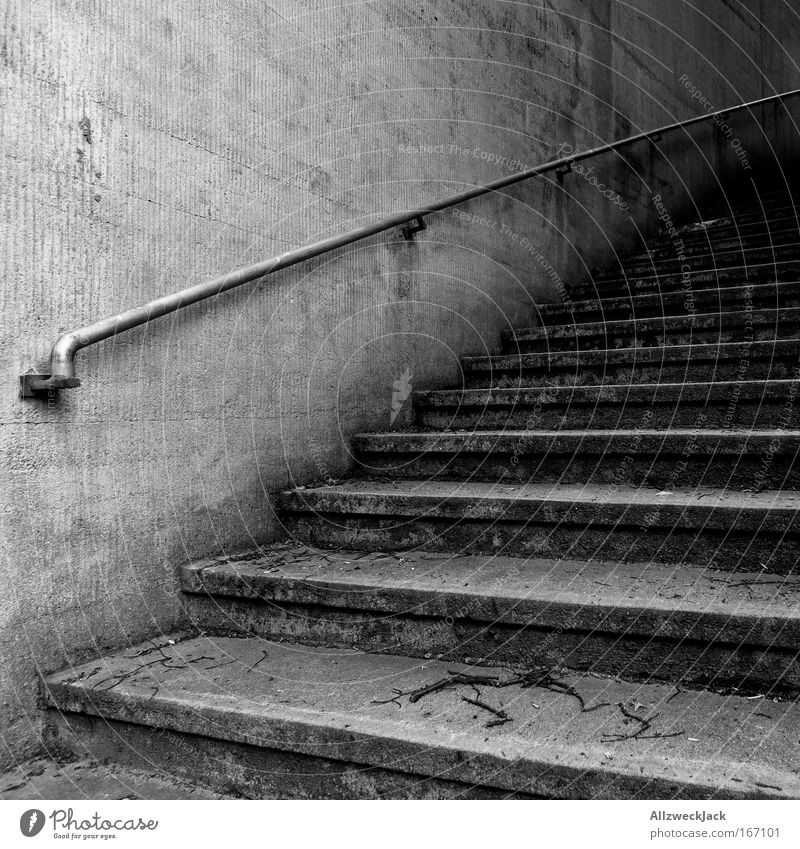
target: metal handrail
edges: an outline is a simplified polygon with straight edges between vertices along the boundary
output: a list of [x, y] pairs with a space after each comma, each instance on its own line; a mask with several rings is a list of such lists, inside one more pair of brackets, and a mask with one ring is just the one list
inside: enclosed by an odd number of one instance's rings
[[75, 376], [74, 357], [78, 350], [116, 335], [164, 315], [277, 271], [401, 225], [406, 238], [425, 227], [423, 217], [508, 186], [554, 170], [565, 172], [571, 170], [573, 163], [619, 149], [643, 140], [656, 141], [667, 134], [692, 125], [771, 102], [783, 100], [800, 94], [800, 89], [795, 89], [678, 122], [541, 164], [416, 209], [399, 213], [335, 236], [324, 239], [162, 297], [145, 304], [66, 333], [57, 339], [51, 350], [49, 374], [31, 372], [20, 376], [20, 390], [22, 397], [36, 397], [55, 390], [80, 386], [80, 382]]

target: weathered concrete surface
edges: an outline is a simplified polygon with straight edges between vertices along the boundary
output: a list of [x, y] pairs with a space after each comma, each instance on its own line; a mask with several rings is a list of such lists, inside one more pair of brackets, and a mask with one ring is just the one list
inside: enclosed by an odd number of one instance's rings
[[480, 388], [514, 386], [538, 386], [694, 382], [701, 378], [722, 380], [744, 380], [786, 379], [795, 376], [800, 359], [800, 342], [796, 340], [763, 340], [746, 343], [706, 343], [626, 348], [534, 353], [462, 358], [463, 380], [468, 388]]
[[[558, 288], [544, 261], [564, 280], [581, 276], [643, 232], [660, 229], [649, 193], [659, 190], [677, 220], [724, 175], [743, 172], [730, 146], [704, 129], [661, 146], [666, 156], [643, 144], [623, 166], [616, 157], [595, 170], [630, 206], [625, 212], [583, 179], [540, 182], [464, 208], [470, 216], [437, 215], [413, 245], [389, 235], [153, 324], [78, 356], [84, 388], [38, 405], [15, 399], [17, 374], [41, 364], [57, 334], [196, 281], [387, 213], [500, 176], [553, 155], [563, 142], [582, 147], [697, 113], [698, 104], [679, 78], [687, 73], [716, 106], [794, 86], [798, 22], [763, 3], [763, 25], [715, 0], [697, 12], [682, 2], [561, 0], [554, 6], [447, 0], [423, 8], [417, 3], [299, 5], [293, 2], [173, 4], [11, 0], [2, 12], [2, 172], [0, 239], [6, 264], [1, 297], [4, 404], [0, 408], [4, 585], [0, 607], [0, 714], [3, 722], [0, 764], [36, 752], [41, 729], [35, 709], [36, 672], [52, 670], [98, 646], [119, 645], [180, 623], [171, 564], [191, 557], [240, 549], [280, 533], [267, 493], [296, 481], [336, 476], [347, 466], [346, 435], [388, 422], [394, 380], [408, 367], [416, 385], [451, 385], [458, 376], [458, 354], [496, 351], [498, 330], [531, 321], [533, 300], [555, 300]], [[736, 123], [754, 162], [769, 149], [790, 153], [796, 142], [772, 109], [766, 134]]]
[[627, 346], [684, 344], [688, 341], [726, 343], [781, 339], [796, 339], [797, 327], [800, 322], [800, 307], [769, 308], [735, 311], [701, 313], [693, 315], [668, 315], [664, 317], [625, 319], [534, 327], [503, 331], [503, 339], [506, 350], [518, 349], [524, 351], [568, 350], [576, 348], [610, 348]]
[[[728, 238], [715, 237], [713, 244], [709, 236], [709, 231], [703, 231], [703, 237], [684, 237], [682, 241], [688, 269], [740, 267], [745, 257], [756, 258], [761, 262], [775, 260], [780, 255], [788, 260], [796, 255], [800, 238], [797, 228], [790, 225], [786, 229], [762, 230], [751, 235], [731, 233]], [[619, 267], [624, 276], [636, 275], [652, 271], [656, 264], [666, 272], [677, 272], [684, 263], [677, 259], [674, 244], [667, 238], [650, 241], [648, 250], [619, 258]], [[605, 269], [605, 276], [615, 280], [620, 271]], [[604, 279], [597, 270], [593, 279], [597, 285]]]
[[641, 636], [681, 636], [793, 649], [800, 643], [800, 617], [794, 593], [800, 584], [800, 576], [766, 576], [761, 573], [736, 575], [653, 564], [615, 564], [529, 558], [489, 557], [412, 552], [406, 554], [315, 549], [286, 543], [270, 546], [262, 557], [201, 561], [180, 567], [181, 588], [185, 592], [358, 608], [379, 613], [406, 611], [445, 618], [454, 613], [479, 620], [590, 628], [609, 627], [617, 616], [626, 622], [626, 630]]
[[486, 663], [568, 668], [638, 680], [663, 680], [742, 693], [800, 692], [800, 612], [797, 608], [798, 577], [732, 574], [653, 564], [594, 563], [408, 552], [404, 554], [316, 550], [286, 544], [271, 546], [262, 558], [198, 562], [181, 568], [181, 581], [192, 622], [207, 633], [234, 631], [307, 644]]
[[746, 309], [757, 306], [783, 308], [800, 306], [800, 284], [796, 281], [772, 281], [756, 285], [732, 286], [702, 289], [688, 295], [685, 291], [664, 291], [657, 293], [602, 299], [597, 298], [574, 302], [569, 305], [550, 304], [539, 306], [538, 315], [543, 323], [557, 324], [578, 320], [591, 320], [600, 318], [641, 317], [660, 315], [712, 312], [716, 309], [730, 310], [737, 309]]
[[[670, 383], [671, 382], [546, 387], [451, 390], [415, 393], [414, 400], [417, 426], [441, 429], [503, 428], [526, 429], [533, 434], [551, 429], [566, 430], [591, 429], [588, 439], [613, 428], [625, 439], [627, 428], [642, 428], [645, 432], [675, 430], [678, 439], [681, 429], [719, 430], [723, 442], [752, 439], [752, 449], [759, 453], [758, 441], [785, 437], [793, 453], [798, 446], [790, 441], [796, 437], [800, 416], [792, 403], [800, 388], [799, 380], [741, 381], [719, 381]], [[359, 449], [375, 450], [358, 436], [354, 440]], [[386, 434], [387, 440], [400, 438], [401, 434]], [[782, 422], [783, 430], [774, 431], [776, 422]], [[368, 440], [376, 444], [377, 434]], [[409, 433], [409, 439], [421, 438]], [[431, 435], [430, 442], [438, 445]]]
[[[623, 253], [605, 266], [594, 269], [591, 280], [595, 284], [624, 275], [636, 274], [636, 268], [645, 272], [652, 269], [654, 259], [659, 259], [666, 266], [673, 265], [679, 267], [686, 261], [689, 267], [695, 267], [713, 254], [717, 261], [706, 266], [713, 267], [729, 265], [746, 250], [750, 253], [764, 252], [767, 260], [776, 259], [767, 249], [780, 246], [782, 250], [791, 250], [798, 240], [797, 187], [792, 176], [785, 180], [764, 182], [762, 173], [752, 182], [749, 199], [742, 197], [739, 204], [732, 203], [729, 197], [712, 211], [700, 210], [699, 218], [692, 223], [677, 228], [674, 235], [667, 229], [659, 236], [648, 238], [643, 250]], [[686, 260], [677, 259], [674, 240], [676, 235], [684, 244]], [[725, 235], [730, 241], [721, 244], [716, 237]], [[770, 189], [770, 185], [781, 187]]]
[[156, 769], [165, 776], [182, 777], [187, 784], [202, 784], [222, 795], [251, 799], [311, 799], [334, 800], [363, 799], [537, 799], [533, 794], [475, 785], [460, 781], [365, 765], [361, 763], [237, 742], [159, 728], [156, 733], [149, 727], [107, 719], [99, 723], [94, 717], [71, 713], [58, 715], [55, 722], [60, 739], [81, 753], [88, 752], [92, 757], [109, 758], [140, 768]]
[[[798, 242], [797, 189], [793, 176], [789, 178], [784, 185], [773, 194], [763, 181], [756, 180], [751, 188], [752, 195], [741, 207], [733, 208], [726, 204], [711, 214], [701, 212], [694, 222], [647, 238], [641, 249], [619, 253], [609, 264], [594, 269], [590, 278], [581, 285], [600, 285], [605, 281], [652, 271], [655, 260], [667, 271], [671, 266], [677, 271], [685, 264], [687, 268], [734, 266], [747, 253], [755, 262], [757, 257], [770, 262], [776, 259], [776, 253], [795, 254]], [[676, 251], [676, 238], [686, 250]], [[677, 253], [683, 253], [686, 259], [679, 259]]]
[[570, 288], [572, 301], [597, 297], [627, 296], [651, 293], [683, 291], [684, 287], [692, 293], [711, 288], [756, 285], [778, 281], [797, 282], [797, 262], [793, 260], [776, 260], [762, 263], [744, 264], [713, 269], [696, 269], [687, 271], [686, 277], [674, 273], [656, 273], [649, 269], [647, 273], [629, 277], [615, 276], [601, 282], [597, 281]]
[[[577, 427], [584, 423], [593, 429], [515, 430], [533, 417], [533, 407], [503, 414], [485, 410], [470, 417], [460, 411], [451, 418], [422, 416], [423, 421], [455, 428], [442, 433], [363, 434], [354, 438], [354, 452], [364, 475], [400, 480], [476, 481], [512, 483], [599, 484], [662, 487], [675, 483], [675, 469], [680, 468], [680, 485], [748, 489], [800, 489], [800, 431], [707, 430], [680, 428], [680, 415], [664, 404], [653, 409], [664, 423], [675, 422], [672, 430], [649, 429], [653, 420], [639, 408], [583, 412], [568, 405], [558, 421]], [[537, 424], [542, 428], [554, 426], [545, 413]], [[695, 415], [707, 415], [701, 406]], [[455, 429], [472, 426], [483, 430]]]
[[698, 487], [681, 488], [682, 468], [676, 464], [672, 480], [667, 482], [663, 491], [615, 484], [561, 484], [412, 481], [385, 482], [355, 479], [342, 484], [283, 493], [286, 526], [299, 541], [321, 547], [347, 547], [362, 550], [426, 550], [456, 553], [556, 557], [712, 565], [731, 571], [766, 571], [787, 574], [797, 571], [800, 548], [800, 493], [789, 491], [740, 492], [733, 490]]
[[209, 800], [234, 797], [212, 792], [200, 785], [154, 770], [151, 763], [148, 769], [124, 767], [115, 762], [101, 762], [87, 758], [63, 762], [47, 759], [31, 761], [0, 776], [0, 800], [73, 800], [77, 799], [100, 800], [142, 799], [147, 800]]
[[[740, 265], [745, 255], [765, 254], [764, 259], [775, 259], [772, 249], [792, 254], [797, 250], [800, 237], [796, 221], [792, 219], [772, 219], [760, 225], [752, 224], [737, 225], [736, 229], [717, 224], [698, 230], [683, 230], [682, 243], [690, 268], [706, 262], [706, 267], [721, 267]], [[649, 240], [647, 250], [632, 253], [618, 258], [618, 268], [626, 275], [648, 268], [652, 269], [656, 261], [666, 269], [680, 270], [681, 262], [677, 259], [673, 242], [666, 236]], [[616, 265], [609, 269], [596, 270], [593, 276], [596, 283], [610, 276], [618, 274]]]
[[[718, 268], [741, 268], [743, 264], [743, 256], [747, 256], [747, 264], [771, 264], [777, 262], [797, 262], [798, 257], [797, 234], [792, 232], [793, 239], [789, 245], [778, 242], [761, 245], [749, 245], [746, 241], [732, 248], [725, 249], [717, 248], [712, 252], [699, 252], [687, 254], [685, 260], [676, 259], [674, 246], [671, 246], [671, 255], [666, 254], [669, 248], [665, 249], [662, 256], [645, 256], [625, 261], [621, 267], [622, 275], [630, 277], [643, 277], [653, 273], [656, 263], [659, 268], [659, 274], [679, 273], [682, 267], [686, 270], [706, 270]], [[596, 273], [594, 277], [595, 282], [600, 288], [605, 279], [615, 280], [620, 273], [613, 265], [602, 274]]]
[[[200, 638], [158, 647], [150, 644], [76, 668], [47, 681], [51, 704], [60, 710], [257, 746], [498, 789], [558, 798], [797, 798], [800, 794], [796, 741], [800, 728], [800, 718], [794, 703], [680, 691], [662, 684], [623, 684], [608, 678], [533, 674], [530, 686], [453, 685], [412, 702], [406, 694], [456, 673], [489, 676], [506, 683], [516, 675], [510, 670], [272, 643], [261, 639]], [[508, 715], [510, 721], [492, 725], [495, 715], [464, 700], [475, 697]], [[625, 739], [641, 729], [657, 713], [641, 739]], [[545, 682], [555, 679], [573, 690], [565, 692]]]
[[[434, 408], [485, 406], [509, 407], [542, 404], [564, 405], [568, 400], [577, 406], [627, 400], [633, 404], [653, 404], [662, 401], [666, 403], [684, 400], [688, 403], [707, 401], [711, 403], [731, 398], [734, 393], [741, 401], [785, 401], [787, 392], [793, 387], [797, 387], [800, 380], [772, 380], [766, 381], [689, 381], [678, 383], [633, 384], [628, 386], [598, 384], [575, 387], [551, 387], [551, 395], [539, 389], [488, 389], [419, 391], [413, 396], [418, 405]], [[763, 428], [758, 433], [769, 433], [769, 428]], [[386, 437], [402, 435], [386, 433]]]

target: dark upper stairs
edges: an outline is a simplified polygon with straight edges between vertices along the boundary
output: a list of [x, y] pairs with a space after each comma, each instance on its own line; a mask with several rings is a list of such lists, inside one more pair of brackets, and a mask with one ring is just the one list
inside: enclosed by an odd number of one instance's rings
[[359, 434], [351, 440], [358, 473], [333, 485], [299, 488], [280, 495], [281, 518], [292, 539], [250, 555], [185, 565], [179, 575], [195, 630], [155, 640], [48, 678], [47, 691], [61, 740], [99, 757], [115, 757], [201, 780], [215, 791], [267, 797], [564, 798], [800, 798], [800, 665], [800, 461], [800, 227], [789, 190], [744, 191], [734, 200], [568, 287], [568, 299], [540, 305], [532, 325], [503, 333], [501, 353], [462, 358], [462, 386], [416, 392], [413, 423], [404, 430]]

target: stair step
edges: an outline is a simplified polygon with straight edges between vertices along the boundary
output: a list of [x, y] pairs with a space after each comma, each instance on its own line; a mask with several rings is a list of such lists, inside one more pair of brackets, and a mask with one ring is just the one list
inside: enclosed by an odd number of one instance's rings
[[[766, 219], [762, 216], [744, 220], [731, 215], [722, 215], [676, 227], [677, 238], [689, 249], [696, 245], [723, 244], [733, 242], [740, 243], [752, 240], [757, 243], [762, 240], [768, 243], [773, 239], [791, 238], [790, 234], [798, 234], [800, 230], [800, 215], [792, 207], [777, 211]], [[674, 247], [676, 239], [664, 230], [645, 239], [643, 254], [652, 249]], [[637, 251], [632, 251], [624, 256], [634, 255]]]
[[709, 288], [713, 289], [779, 282], [795, 282], [798, 276], [796, 260], [781, 260], [713, 269], [690, 270], [685, 273], [666, 272], [614, 277], [602, 280], [591, 280], [578, 284], [566, 285], [570, 302], [599, 298], [622, 297], [641, 294], [686, 291], [696, 292]]
[[680, 344], [689, 342], [740, 342], [797, 338], [800, 308], [762, 309], [637, 319], [628, 319], [523, 328], [501, 332], [505, 352], [525, 351], [570, 350], [585, 348], [606, 348]]
[[[760, 200], [743, 206], [729, 207], [722, 206], [715, 211], [704, 213], [699, 220], [690, 221], [675, 228], [675, 234], [670, 233], [666, 228], [647, 237], [646, 248], [674, 246], [676, 241], [682, 241], [687, 247], [697, 242], [722, 242], [727, 239], [745, 240], [754, 235], [769, 233], [797, 232], [800, 227], [800, 214], [794, 201], [789, 195], [762, 205]], [[636, 255], [635, 250], [622, 256]]]
[[643, 427], [625, 430], [500, 430], [359, 434], [352, 439], [355, 457], [363, 474], [399, 480], [471, 481], [517, 483], [607, 484], [663, 488], [674, 481], [676, 467], [680, 469], [680, 485], [756, 490], [786, 488], [800, 489], [800, 431], [651, 430]]
[[670, 253], [669, 248], [662, 249], [653, 256], [638, 256], [622, 259], [595, 272], [592, 276], [600, 289], [606, 279], [612, 280], [624, 277], [658, 276], [680, 274], [688, 270], [706, 270], [768, 264], [779, 262], [792, 262], [796, 264], [800, 253], [800, 245], [795, 241], [794, 243], [754, 245], [748, 243], [731, 248], [714, 245], [712, 249], [702, 252], [691, 252], [687, 254], [674, 244]]
[[617, 384], [695, 381], [700, 376], [707, 380], [754, 380], [798, 378], [800, 374], [800, 340], [768, 340], [749, 343], [719, 343], [627, 348], [581, 350], [471, 357], [461, 357], [461, 363], [467, 388], [531, 386]]
[[282, 544], [249, 559], [203, 561], [181, 567], [180, 578], [193, 622], [207, 632], [223, 633], [235, 625], [239, 631], [275, 640], [460, 661], [525, 666], [562, 667], [634, 680], [663, 680], [740, 692], [800, 692], [797, 648], [800, 643], [800, 577], [713, 573], [688, 567], [468, 556], [413, 552], [405, 556], [383, 552], [323, 551]]
[[733, 212], [768, 209], [794, 203], [794, 198], [797, 192], [797, 187], [791, 184], [787, 185], [785, 174], [778, 172], [770, 177], [768, 181], [764, 180], [757, 184], [747, 182], [723, 192], [713, 208], [714, 211]]
[[780, 190], [773, 194], [767, 195], [759, 195], [743, 202], [730, 203], [724, 202], [718, 205], [715, 210], [702, 214], [702, 223], [709, 224], [721, 220], [730, 219], [741, 225], [745, 225], [756, 222], [771, 222], [777, 219], [787, 217], [798, 218], [796, 195]]
[[[800, 244], [800, 231], [797, 218], [792, 218], [776, 226], [762, 224], [739, 228], [732, 226], [726, 228], [715, 225], [705, 228], [690, 229], [681, 234], [677, 240], [665, 234], [647, 241], [645, 249], [619, 255], [611, 267], [618, 270], [661, 261], [675, 261], [679, 252], [676, 248], [682, 246], [680, 253], [688, 257], [707, 255], [711, 257], [729, 252], [739, 252], [740, 256], [752, 250], [761, 250], [773, 247], [782, 248]], [[608, 267], [595, 269], [594, 275], [605, 273]]]
[[[797, 708], [793, 703], [679, 690], [668, 684], [623, 683], [609, 678], [529, 670], [529, 675], [498, 668], [270, 642], [258, 638], [199, 637], [154, 648], [151, 642], [47, 679], [47, 697], [66, 725], [90, 747], [103, 748], [113, 733], [123, 757], [131, 728], [138, 726], [156, 741], [150, 750], [157, 756], [171, 746], [181, 773], [196, 773], [219, 787], [236, 783], [255, 795], [280, 783], [282, 796], [333, 797], [349, 777], [349, 795], [460, 796], [466, 792], [556, 798], [797, 798], [800, 792], [795, 756], [800, 727]], [[464, 699], [478, 695], [471, 685], [454, 683], [410, 701], [409, 694], [455, 675], [481, 676], [480, 700], [508, 713], [509, 721], [493, 724], [496, 716]], [[307, 765], [301, 782], [286, 767], [285, 753]], [[651, 725], [639, 739], [627, 739], [650, 717]], [[643, 718], [635, 726], [619, 706]]]
[[691, 563], [732, 571], [763, 571], [790, 575], [798, 570], [800, 519], [800, 494], [786, 491], [740, 492], [702, 487], [681, 489], [683, 469], [679, 463], [663, 491], [619, 485], [507, 484], [468, 482], [351, 480], [344, 484], [284, 492], [279, 499], [284, 527], [294, 539], [313, 546], [367, 550], [424, 550], [479, 554], [674, 563]]
[[568, 307], [559, 303], [549, 303], [538, 306], [537, 312], [542, 324], [554, 324], [605, 319], [639, 318], [717, 312], [722, 308], [728, 311], [758, 308], [783, 308], [800, 306], [800, 282], [789, 281], [777, 283], [702, 289], [696, 292], [684, 291], [657, 293], [611, 298], [595, 298], [570, 303]]
[[[701, 220], [685, 224], [676, 228], [679, 237], [689, 243], [693, 239], [708, 239], [715, 241], [730, 238], [745, 239], [754, 234], [758, 235], [766, 233], [797, 232], [800, 227], [800, 215], [795, 207], [789, 205], [773, 211], [767, 217], [757, 213], [748, 219], [727, 212], [714, 216], [705, 217]], [[675, 240], [667, 233], [662, 233], [649, 242], [671, 243]]]
[[794, 402], [800, 389], [800, 380], [773, 380], [769, 381], [723, 381], [699, 383], [661, 383], [622, 385], [550, 386], [542, 388], [515, 388], [444, 390], [414, 393], [414, 402], [417, 425], [440, 429], [492, 428], [510, 427], [515, 429], [602, 428], [730, 428], [735, 426], [764, 429], [780, 426], [783, 430], [800, 425], [800, 410]]

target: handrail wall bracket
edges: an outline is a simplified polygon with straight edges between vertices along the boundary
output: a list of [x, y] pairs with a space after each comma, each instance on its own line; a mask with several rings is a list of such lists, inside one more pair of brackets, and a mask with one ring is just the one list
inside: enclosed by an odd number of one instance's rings
[[408, 241], [413, 241], [414, 235], [427, 229], [427, 225], [422, 216], [418, 216], [413, 223], [409, 223], [402, 227], [401, 231], [404, 237]]
[[32, 370], [19, 376], [19, 394], [21, 398], [27, 398], [40, 399], [51, 395], [61, 389], [76, 388], [81, 385], [81, 381], [74, 377], [54, 377], [47, 373], [37, 373]]
[[571, 159], [555, 169], [556, 176], [559, 184], [563, 183], [564, 177], [573, 170], [573, 163]]

